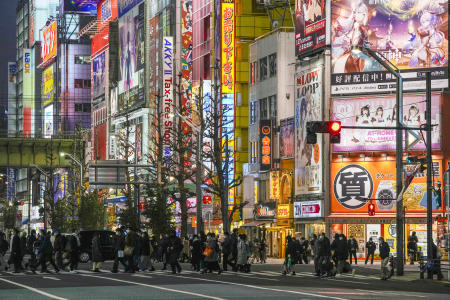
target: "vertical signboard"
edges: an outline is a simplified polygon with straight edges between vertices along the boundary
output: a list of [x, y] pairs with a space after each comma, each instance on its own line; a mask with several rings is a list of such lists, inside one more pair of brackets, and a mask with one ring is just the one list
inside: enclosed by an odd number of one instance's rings
[[23, 117], [23, 137], [31, 137], [32, 133], [32, 120], [33, 116], [32, 111], [34, 106], [33, 87], [33, 73], [34, 71], [32, 67], [32, 53], [31, 49], [23, 49], [23, 109], [22, 113]]
[[7, 200], [10, 201], [15, 201], [16, 197], [16, 187], [17, 173], [17, 169], [11, 168], [7, 168], [7, 182], [8, 180], [7, 189]]
[[58, 34], [57, 29], [57, 21], [55, 20], [51, 23], [44, 29], [43, 34], [43, 43], [42, 50], [43, 64], [57, 55], [57, 38]]
[[14, 136], [17, 132], [16, 123], [17, 115], [16, 111], [17, 107], [16, 102], [16, 80], [17, 66], [15, 62], [8, 62], [8, 105], [8, 136]]
[[325, 46], [326, 44], [326, 0], [296, 0], [295, 29], [295, 47], [297, 56], [307, 56], [312, 52]]
[[404, 79], [403, 90], [425, 90], [425, 72], [430, 70], [432, 78], [432, 88], [448, 88], [448, 1], [442, 0], [386, 1], [360, 0], [332, 0], [332, 40], [332, 65], [331, 90], [333, 94], [349, 94], [372, 93], [395, 91], [396, 87], [396, 78], [389, 73], [378, 63], [364, 52], [355, 50], [355, 46], [360, 47], [364, 46], [370, 48], [386, 58], [390, 63], [400, 69]]
[[[149, 81], [148, 85], [149, 99], [152, 100], [156, 97], [153, 96], [156, 95], [158, 90], [159, 84], [158, 73], [159, 75], [159, 70], [158, 66], [159, 62], [158, 57], [161, 55], [157, 55], [160, 53], [159, 48], [159, 16], [155, 16], [155, 17], [149, 20], [149, 29], [148, 36], [149, 34], [148, 49], [149, 53], [148, 74]], [[150, 107], [153, 107], [154, 103], [150, 103]]]
[[260, 142], [259, 140], [261, 157], [260, 166], [260, 171], [267, 171], [272, 168], [273, 156], [273, 120], [261, 120], [260, 123]]
[[54, 97], [54, 71], [53, 64], [46, 69], [44, 70], [42, 78], [43, 78], [42, 92], [43, 104], [44, 107], [52, 103], [53, 103]]
[[53, 108], [53, 104], [44, 108], [44, 138], [51, 138], [51, 137], [53, 134], [53, 124], [54, 126], [53, 120], [53, 116], [54, 112]]
[[322, 135], [317, 135], [317, 144], [313, 145], [307, 144], [306, 139], [307, 135], [306, 130], [306, 123], [310, 121], [322, 120], [322, 101], [323, 77], [322, 73], [323, 67], [322, 63], [305, 67], [300, 67], [295, 76], [296, 83], [295, 90], [295, 175], [294, 186], [296, 195], [315, 193], [322, 193]]
[[[234, 97], [235, 89], [235, 7], [234, 0], [222, 0], [221, 5], [221, 51], [221, 82], [222, 104], [223, 123], [222, 126], [223, 130], [222, 137], [222, 143], [225, 150], [223, 156], [228, 155], [227, 159], [224, 159], [224, 164], [227, 164], [227, 175], [229, 184], [234, 180], [234, 153], [235, 149], [234, 140], [234, 121], [235, 101]], [[234, 189], [229, 189], [229, 196], [228, 200], [229, 204], [234, 204]]]
[[270, 173], [270, 199], [277, 200], [280, 198], [280, 176], [279, 171], [273, 171], [271, 172]]
[[292, 158], [294, 155], [294, 118], [290, 118], [288, 119], [280, 120], [280, 157], [283, 158]]
[[119, 90], [119, 107], [123, 109], [127, 107], [131, 109], [141, 107], [144, 103], [144, 82], [145, 44], [144, 15], [145, 11], [144, 7], [144, 3], [139, 4], [142, 0], [127, 1], [122, 0], [118, 2], [119, 6], [119, 55], [120, 79], [118, 84]]
[[[182, 105], [182, 112], [188, 119], [192, 119], [192, 103], [190, 103], [192, 100], [192, 52], [193, 47], [192, 14], [192, 0], [182, 0], [181, 11], [181, 83]], [[189, 125], [183, 123], [183, 131], [186, 133], [191, 130]]]
[[99, 109], [105, 105], [106, 81], [108, 77], [107, 72], [108, 50], [105, 50], [95, 57], [93, 58], [92, 63], [92, 103], [94, 109]]
[[163, 63], [163, 88], [164, 92], [162, 113], [163, 113], [163, 143], [163, 150], [164, 160], [167, 161], [170, 159], [172, 152], [170, 146], [171, 138], [173, 127], [174, 102], [173, 89], [173, 52], [174, 48], [173, 41], [173, 37], [169, 36], [165, 36], [163, 39], [163, 49], [162, 53]]

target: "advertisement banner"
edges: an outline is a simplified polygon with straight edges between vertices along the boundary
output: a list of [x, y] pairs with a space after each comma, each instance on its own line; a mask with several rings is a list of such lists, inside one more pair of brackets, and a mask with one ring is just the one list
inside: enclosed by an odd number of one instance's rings
[[[159, 70], [157, 60], [160, 52], [159, 43], [159, 16], [155, 16], [155, 17], [149, 20], [149, 33], [148, 31], [149, 39], [148, 43], [149, 59], [148, 68], [149, 86], [148, 84], [149, 100], [157, 101], [152, 99], [156, 97], [153, 96], [156, 95], [159, 87], [158, 70]], [[150, 103], [150, 107], [154, 105], [154, 103]]]
[[[333, 120], [341, 121], [342, 126], [361, 126], [365, 127], [378, 126], [396, 126], [396, 95], [374, 96], [369, 97], [341, 98], [334, 98], [332, 105], [333, 112], [332, 117]], [[333, 151], [338, 152], [369, 151], [387, 151], [396, 149], [396, 131], [391, 129], [389, 130], [357, 129], [345, 129], [341, 131], [341, 143], [333, 145]], [[425, 116], [426, 100], [425, 94], [405, 94], [403, 97], [403, 121], [407, 127], [419, 127], [426, 124]], [[441, 145], [440, 124], [441, 119], [440, 112], [441, 94], [432, 94], [432, 123], [437, 125], [433, 127], [432, 138], [432, 145], [433, 149], [440, 149]], [[422, 139], [416, 145], [412, 147], [412, 150], [423, 150], [426, 148]], [[408, 143], [414, 142], [414, 137], [410, 134], [404, 136], [404, 140], [408, 137]], [[415, 132], [420, 135], [419, 131]]]
[[8, 183], [6, 187], [7, 189], [7, 200], [10, 201], [15, 201], [16, 199], [16, 184], [18, 169], [12, 168], [7, 168], [7, 179]]
[[275, 210], [276, 203], [274, 202], [263, 202], [265, 203], [260, 203], [256, 205], [254, 217], [256, 218], [254, 219], [273, 219], [275, 216]]
[[117, 0], [103, 0], [103, 2], [99, 3], [97, 9], [97, 25], [100, 30], [112, 20], [116, 19], [117, 17]]
[[165, 161], [170, 159], [172, 152], [170, 145], [172, 133], [174, 109], [173, 82], [173, 52], [174, 48], [173, 41], [173, 37], [164, 36], [163, 39], [163, 49], [162, 53], [163, 63], [163, 84], [164, 88], [163, 113], [163, 139], [164, 157]]
[[32, 136], [32, 130], [34, 103], [33, 81], [34, 75], [34, 70], [32, 66], [34, 64], [32, 61], [32, 53], [31, 49], [23, 49], [23, 100], [24, 98], [23, 105], [23, 137], [28, 138]]
[[47, 62], [49, 60], [57, 55], [57, 38], [58, 34], [57, 27], [57, 21], [55, 20], [43, 30], [43, 40], [42, 51], [43, 63]]
[[293, 213], [291, 209], [291, 205], [289, 204], [278, 204], [277, 209], [277, 219], [283, 219], [290, 218]]
[[[192, 100], [192, 63], [193, 65], [192, 57], [193, 41], [192, 22], [192, 0], [182, 0], [181, 3], [181, 82], [182, 104], [182, 114], [187, 117], [188, 121], [192, 119], [192, 109], [193, 105]], [[191, 131], [191, 127], [183, 121], [182, 122], [183, 132], [186, 134]]]
[[[347, 162], [331, 163], [331, 213], [368, 213], [368, 199], [376, 199], [371, 202], [375, 204], [376, 213], [394, 213], [396, 209], [395, 201], [396, 195], [396, 171], [395, 161], [374, 161], [370, 162], [359, 162], [351, 163]], [[426, 213], [426, 172], [417, 174], [403, 196], [403, 205], [408, 213], [421, 212]], [[433, 161], [434, 182], [442, 182], [442, 161]], [[433, 194], [433, 211], [442, 212], [442, 203], [438, 203], [438, 198]], [[407, 175], [415, 169], [415, 165], [405, 165], [404, 169]]]
[[144, 0], [117, 0], [118, 10], [118, 16], [121, 17], [136, 6]]
[[377, 1], [367, 0], [332, 0], [332, 76], [331, 80], [332, 94], [347, 94], [376, 93], [396, 90], [395, 78], [385, 71], [383, 67], [365, 53], [355, 49], [355, 46], [369, 47], [386, 58], [392, 64], [401, 69], [404, 80], [404, 90], [425, 90], [425, 71], [432, 71], [432, 88], [448, 88], [448, 2], [444, 0]]
[[[119, 91], [119, 105], [122, 109], [126, 106], [132, 108], [136, 108], [144, 104], [144, 71], [145, 53], [144, 12], [144, 3], [129, 9], [126, 14], [120, 15], [119, 22], [119, 65], [120, 69]], [[118, 3], [129, 2], [136, 2], [134, 1], [121, 1]]]
[[108, 46], [110, 41], [109, 36], [109, 27], [105, 27], [98, 33], [92, 38], [91, 45], [91, 55], [94, 56], [104, 48]]
[[260, 120], [260, 141], [259, 141], [261, 157], [260, 164], [260, 171], [267, 171], [272, 168], [273, 158], [273, 120]]
[[368, 242], [371, 237], [372, 239], [372, 240], [376, 245], [375, 254], [379, 254], [378, 240], [381, 235], [381, 225], [379, 224], [367, 224], [366, 227], [366, 242]]
[[297, 56], [305, 56], [310, 55], [313, 51], [325, 46], [326, 44], [326, 0], [296, 0], [295, 29], [295, 49]]
[[53, 65], [50, 66], [44, 70], [43, 75], [42, 99], [44, 107], [52, 103], [54, 99], [54, 92], [55, 94], [54, 87], [54, 70]]
[[311, 201], [295, 202], [294, 205], [294, 218], [317, 218], [322, 216], [322, 201], [318, 200], [320, 201]]
[[44, 138], [51, 138], [51, 137], [53, 134], [53, 114], [54, 116], [53, 104], [44, 108]]
[[288, 118], [290, 119], [285, 119], [280, 121], [280, 157], [283, 158], [290, 158], [294, 157], [294, 118]]
[[107, 49], [92, 59], [92, 99], [94, 109], [98, 109], [104, 106], [105, 104], [106, 81], [108, 77], [107, 70]]
[[323, 146], [321, 133], [317, 135], [317, 144], [313, 145], [306, 143], [306, 123], [310, 121], [322, 120], [323, 77], [322, 73], [323, 67], [322, 63], [318, 65], [304, 68], [296, 72], [295, 79], [296, 81], [295, 104], [295, 178], [294, 182], [295, 195], [318, 193], [322, 193], [322, 156]]
[[280, 199], [280, 176], [279, 171], [273, 171], [271, 172], [270, 173], [270, 199], [276, 200]]
[[135, 136], [135, 143], [134, 145], [136, 149], [137, 158], [140, 159], [142, 158], [142, 123], [138, 123], [140, 124], [136, 124], [135, 131], [136, 131]]
[[[235, 7], [234, 0], [222, 0], [221, 3], [221, 75], [222, 111], [223, 117], [222, 125], [223, 129], [222, 134], [222, 141], [223, 149], [227, 149], [228, 158], [227, 175], [229, 185], [234, 179], [234, 161], [235, 153], [234, 136], [235, 100], [234, 96], [235, 88]], [[229, 190], [229, 197], [228, 201], [230, 205], [234, 204], [234, 187]], [[223, 156], [227, 155], [224, 151]], [[226, 160], [224, 160], [224, 165], [225, 167]]]

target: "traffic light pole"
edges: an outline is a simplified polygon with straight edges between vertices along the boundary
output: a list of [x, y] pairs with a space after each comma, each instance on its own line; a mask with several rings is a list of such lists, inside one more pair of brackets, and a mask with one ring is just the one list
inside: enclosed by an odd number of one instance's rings
[[[433, 259], [432, 250], [433, 243], [432, 236], [432, 195], [434, 188], [432, 184], [432, 177], [434, 172], [433, 168], [432, 159], [432, 135], [431, 112], [431, 72], [426, 72], [426, 110], [425, 114], [426, 122], [426, 132], [427, 172], [427, 260], [429, 261]], [[433, 271], [428, 270], [427, 274], [427, 278], [432, 280], [433, 276]]]

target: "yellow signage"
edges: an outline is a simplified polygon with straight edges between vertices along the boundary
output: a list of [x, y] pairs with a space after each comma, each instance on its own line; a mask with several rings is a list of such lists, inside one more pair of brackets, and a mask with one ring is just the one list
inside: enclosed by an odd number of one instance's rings
[[279, 172], [277, 171], [274, 171], [270, 172], [270, 199], [279, 199], [280, 197], [280, 179]]
[[54, 98], [54, 88], [53, 65], [52, 65], [43, 72], [43, 93], [42, 91], [44, 101], [43, 105], [46, 106], [52, 103]]
[[221, 69], [222, 77], [222, 93], [234, 93], [234, 85], [235, 79], [234, 75], [235, 71], [235, 46], [234, 48], [235, 40], [235, 7], [233, 1], [228, 1], [222, 0], [222, 28], [222, 71]]
[[290, 204], [279, 204], [277, 207], [277, 217], [278, 219], [289, 218], [291, 217], [291, 214], [293, 211]]

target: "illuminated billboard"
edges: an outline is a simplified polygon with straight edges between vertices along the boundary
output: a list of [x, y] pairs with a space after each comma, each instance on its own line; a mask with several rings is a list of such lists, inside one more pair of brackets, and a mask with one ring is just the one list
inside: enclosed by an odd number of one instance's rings
[[50, 105], [44, 108], [44, 138], [51, 138], [51, 137], [53, 134], [53, 125], [54, 127], [53, 118], [54, 111], [53, 109], [53, 105]]
[[169, 161], [171, 157], [172, 151], [170, 146], [173, 127], [174, 98], [173, 89], [174, 71], [173, 67], [174, 57], [174, 50], [173, 37], [165, 36], [163, 39], [162, 51], [163, 65], [163, 85], [164, 89], [163, 104], [163, 119], [162, 117], [163, 125], [163, 155], [165, 161]]
[[295, 47], [297, 56], [304, 56], [309, 55], [314, 51], [323, 47], [326, 45], [326, 1], [322, 0], [296, 0], [295, 27]]
[[111, 21], [117, 18], [117, 0], [104, 0], [98, 4], [97, 11], [97, 20], [98, 28], [101, 29]]
[[[224, 159], [223, 161], [224, 166], [228, 161], [227, 179], [228, 177], [228, 185], [234, 180], [234, 163], [235, 151], [234, 137], [235, 97], [234, 99], [235, 86], [235, 5], [233, 0], [222, 0], [221, 7], [221, 44], [222, 48], [221, 67], [221, 79], [222, 107], [222, 113], [223, 117], [222, 124], [222, 141], [223, 149], [228, 150], [223, 153], [224, 158], [228, 153], [228, 160]], [[234, 204], [234, 188], [229, 189], [229, 194], [228, 201], [230, 205]]]
[[386, 58], [392, 64], [400, 69], [404, 80], [403, 90], [425, 90], [425, 71], [432, 71], [432, 88], [448, 88], [448, 2], [444, 0], [414, 0], [404, 1], [388, 0], [384, 1], [362, 0], [332, 0], [332, 76], [331, 81], [333, 94], [347, 94], [376, 93], [396, 90], [395, 77], [385, 71], [383, 67], [365, 53], [354, 47], [366, 46], [370, 48]]
[[92, 59], [92, 100], [94, 108], [97, 109], [105, 105], [105, 100], [106, 85], [107, 73], [107, 49]]
[[42, 77], [43, 81], [42, 88], [42, 97], [43, 105], [44, 107], [52, 103], [53, 103], [54, 99], [55, 90], [54, 89], [55, 86], [54, 81], [54, 69], [53, 64], [46, 69], [44, 71]]
[[97, 12], [97, 4], [102, 0], [63, 0], [63, 7], [62, 7], [64, 12], [68, 12], [86, 14], [95, 15]]
[[296, 195], [318, 193], [322, 193], [322, 158], [323, 146], [322, 135], [317, 135], [317, 143], [313, 145], [307, 143], [306, 139], [307, 137], [306, 122], [312, 121], [321, 120], [323, 111], [322, 105], [323, 99], [323, 65], [320, 60], [319, 63], [304, 67], [300, 66], [295, 75], [296, 84], [295, 89], [295, 173], [294, 186]]
[[43, 61], [44, 63], [51, 59], [57, 55], [57, 38], [58, 34], [57, 27], [57, 21], [55, 20], [46, 27], [43, 31], [43, 40], [42, 53]]
[[287, 118], [289, 119], [280, 120], [280, 157], [283, 158], [292, 158], [294, 155], [294, 123], [294, 118]]
[[[334, 98], [332, 104], [333, 111], [332, 116], [333, 120], [339, 120], [343, 126], [357, 126], [368, 127], [379, 126], [383, 127], [396, 126], [396, 95], [379, 95], [370, 97]], [[371, 151], [392, 151], [396, 149], [396, 131], [391, 129], [386, 130], [360, 129], [346, 129], [341, 131], [341, 143], [333, 145], [333, 151], [338, 152]], [[425, 94], [405, 94], [403, 97], [403, 121], [407, 127], [419, 127], [426, 124], [425, 116], [426, 102]], [[432, 105], [431, 114], [433, 127], [432, 138], [432, 147], [435, 149], [440, 149], [441, 140], [440, 113], [441, 94], [432, 94]], [[416, 145], [412, 147], [412, 150], [423, 150], [426, 148], [422, 138]], [[408, 133], [408, 139], [412, 142], [413, 137]], [[421, 132], [416, 132], [419, 136]]]
[[[144, 73], [145, 53], [144, 12], [144, 3], [128, 8], [127, 12], [119, 17], [119, 55], [120, 79], [118, 84], [119, 88], [119, 107], [123, 108], [127, 106], [131, 108], [136, 108], [144, 104]], [[119, 5], [124, 2], [119, 0]], [[133, 2], [141, 2], [139, 1], [130, 1]]]
[[259, 136], [260, 138], [259, 142], [260, 148], [260, 171], [267, 171], [272, 168], [273, 160], [273, 120], [260, 120]]
[[34, 64], [31, 49], [23, 49], [23, 106], [22, 110], [23, 118], [23, 136], [27, 138], [32, 137], [32, 130], [34, 103], [33, 81], [34, 75], [34, 70], [33, 66]]
[[[192, 52], [193, 47], [192, 16], [192, 0], [182, 0], [181, 11], [181, 82], [182, 104], [182, 112], [188, 119], [192, 119], [192, 103], [190, 103], [192, 100]], [[183, 131], [186, 134], [191, 130], [189, 125], [182, 123]]]

